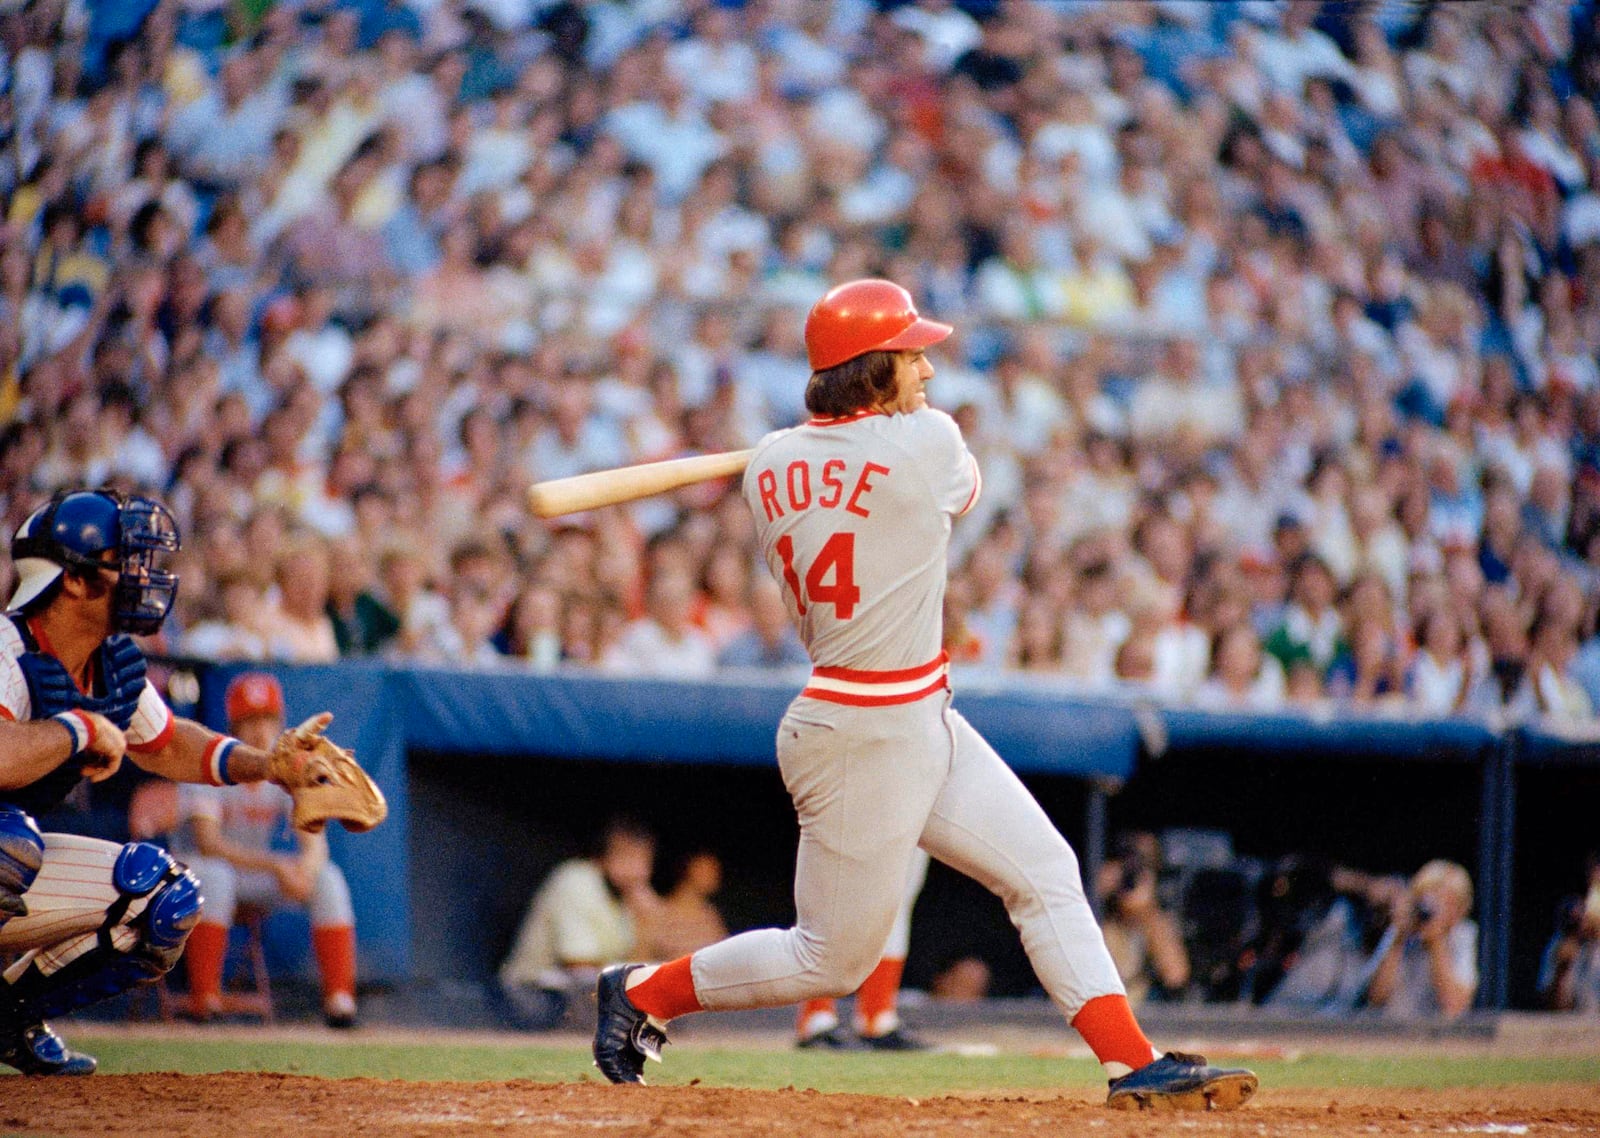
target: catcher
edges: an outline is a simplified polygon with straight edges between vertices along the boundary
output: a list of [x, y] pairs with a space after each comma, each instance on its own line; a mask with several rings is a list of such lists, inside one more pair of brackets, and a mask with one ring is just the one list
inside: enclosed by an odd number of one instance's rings
[[335, 817], [356, 831], [373, 827], [387, 814], [382, 795], [347, 754], [321, 738], [330, 716], [322, 714], [279, 736], [269, 752], [174, 715], [146, 676], [146, 659], [132, 637], [157, 632], [171, 608], [179, 581], [161, 562], [180, 547], [176, 526], [165, 506], [148, 498], [81, 490], [58, 493], [24, 519], [11, 544], [16, 586], [0, 627], [0, 1052], [0, 1061], [30, 1075], [86, 1075], [95, 1071], [95, 1059], [69, 1048], [45, 1022], [161, 976], [173, 966], [202, 911], [198, 880], [161, 847], [145, 842], [117, 843], [39, 830], [32, 816], [56, 806], [84, 777], [96, 782], [113, 776], [126, 754], [143, 769], [178, 781], [222, 785], [271, 779], [295, 798], [294, 824], [314, 831]]

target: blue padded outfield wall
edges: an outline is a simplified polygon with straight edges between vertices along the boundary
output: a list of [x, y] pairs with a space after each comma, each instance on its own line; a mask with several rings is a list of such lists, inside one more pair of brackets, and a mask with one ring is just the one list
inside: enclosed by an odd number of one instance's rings
[[[294, 715], [327, 708], [335, 715], [328, 735], [354, 751], [388, 796], [391, 818], [371, 834], [353, 835], [331, 825], [332, 851], [349, 878], [356, 908], [364, 980], [397, 981], [415, 977], [412, 807], [408, 773], [408, 752], [639, 763], [713, 764], [774, 768], [773, 739], [777, 721], [804, 678], [755, 676], [700, 682], [624, 679], [581, 673], [538, 674], [410, 668], [354, 661], [324, 666], [274, 666]], [[1387, 759], [1431, 764], [1450, 778], [1472, 780], [1471, 804], [1459, 822], [1473, 830], [1476, 862], [1464, 856], [1477, 881], [1485, 984], [1481, 1004], [1505, 1004], [1519, 773], [1525, 766], [1560, 771], [1600, 771], [1600, 747], [1525, 730], [1498, 732], [1473, 722], [1215, 713], [1075, 694], [1020, 680], [1009, 682], [957, 673], [955, 705], [1020, 775], [1089, 779], [1097, 794], [1160, 766], [1164, 756], [1212, 755], [1217, 763], [1276, 764], [1278, 770], [1312, 769], [1318, 764], [1372, 761], [1378, 796]], [[222, 691], [237, 667], [202, 667], [198, 719], [221, 725]], [[428, 840], [471, 842], [472, 834], [438, 834]], [[1255, 795], [1250, 778], [1235, 778], [1239, 795]], [[493, 871], [494, 851], [485, 851], [485, 871]], [[1090, 865], [1100, 851], [1085, 850]]]

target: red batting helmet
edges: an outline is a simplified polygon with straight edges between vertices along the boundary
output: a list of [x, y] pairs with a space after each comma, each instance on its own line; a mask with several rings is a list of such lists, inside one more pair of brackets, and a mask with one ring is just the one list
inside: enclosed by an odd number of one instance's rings
[[810, 367], [815, 371], [826, 370], [871, 351], [890, 351], [925, 348], [946, 338], [953, 330], [951, 326], [920, 317], [906, 288], [884, 279], [861, 279], [839, 285], [830, 290], [810, 309], [804, 331]]
[[269, 716], [281, 718], [284, 711], [284, 698], [280, 683], [273, 674], [262, 672], [246, 672], [235, 677], [228, 685], [225, 695], [225, 712], [231, 724], [256, 716]]

